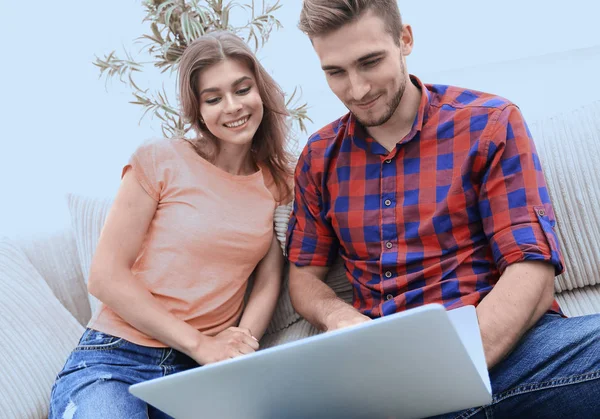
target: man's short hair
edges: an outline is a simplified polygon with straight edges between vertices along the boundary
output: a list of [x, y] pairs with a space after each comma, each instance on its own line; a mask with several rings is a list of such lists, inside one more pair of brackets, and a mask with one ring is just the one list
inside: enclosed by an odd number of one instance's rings
[[396, 0], [304, 0], [299, 22], [298, 26], [301, 31], [308, 35], [310, 39], [324, 35], [336, 30], [347, 24], [354, 22], [368, 11], [372, 11], [373, 13], [384, 21], [387, 32], [393, 37], [395, 42], [399, 44], [402, 31], [402, 21], [398, 5]]

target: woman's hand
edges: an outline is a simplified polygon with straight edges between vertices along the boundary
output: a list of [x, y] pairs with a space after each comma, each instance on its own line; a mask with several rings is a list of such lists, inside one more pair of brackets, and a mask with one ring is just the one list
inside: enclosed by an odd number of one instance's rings
[[247, 328], [231, 327], [214, 336], [205, 336], [198, 344], [197, 348], [189, 355], [197, 362], [201, 365], [204, 365], [228, 359], [255, 352], [259, 347], [259, 343]]

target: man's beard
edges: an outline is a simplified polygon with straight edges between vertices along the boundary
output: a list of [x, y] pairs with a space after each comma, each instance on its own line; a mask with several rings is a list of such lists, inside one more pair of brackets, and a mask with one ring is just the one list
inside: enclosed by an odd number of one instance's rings
[[355, 114], [356, 119], [365, 127], [375, 127], [383, 125], [389, 121], [396, 111], [402, 99], [404, 92], [406, 88], [406, 78], [402, 76], [400, 86], [390, 101], [388, 102], [386, 111], [384, 115], [380, 118], [375, 120], [370, 120], [362, 119]]

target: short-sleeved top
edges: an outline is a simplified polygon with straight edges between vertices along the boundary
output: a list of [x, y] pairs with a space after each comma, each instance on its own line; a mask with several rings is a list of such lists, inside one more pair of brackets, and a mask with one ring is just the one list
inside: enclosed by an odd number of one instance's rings
[[[236, 176], [218, 168], [197, 154], [192, 145], [183, 139], [167, 140], [152, 140], [139, 147], [123, 170], [123, 174], [130, 169], [147, 194], [159, 203], [132, 270], [134, 277], [141, 282], [164, 307], [177, 317], [206, 334], [213, 335], [237, 323], [242, 312], [248, 279], [259, 262], [268, 252], [274, 234], [273, 213], [278, 204], [276, 189], [267, 169], [262, 169], [248, 176]], [[139, 345], [161, 347], [165, 345], [131, 326], [107, 305], [101, 304], [88, 326], [99, 331], [123, 338]]]
[[[311, 136], [300, 157], [295, 172], [295, 201], [288, 229], [287, 252], [289, 259], [298, 266], [329, 266], [339, 253], [343, 259], [347, 275], [353, 286], [354, 306], [368, 316], [377, 317], [430, 303], [440, 303], [449, 308], [478, 304], [492, 289], [508, 265], [525, 260], [544, 261], [553, 264], [557, 274], [563, 271], [563, 261], [554, 227], [555, 218], [538, 156], [530, 133], [518, 107], [504, 98], [476, 91], [442, 85], [425, 85], [412, 75], [411, 82], [421, 90], [421, 102], [411, 130], [391, 152], [375, 141], [351, 112]], [[556, 301], [552, 310], [560, 312]]]

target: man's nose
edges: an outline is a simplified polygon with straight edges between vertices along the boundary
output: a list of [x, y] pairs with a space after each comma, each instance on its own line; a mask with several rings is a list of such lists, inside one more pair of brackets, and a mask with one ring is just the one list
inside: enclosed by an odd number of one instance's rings
[[361, 101], [367, 94], [371, 88], [370, 83], [358, 74], [350, 74], [349, 79], [350, 86], [349, 87], [349, 93], [351, 97], [354, 101]]

